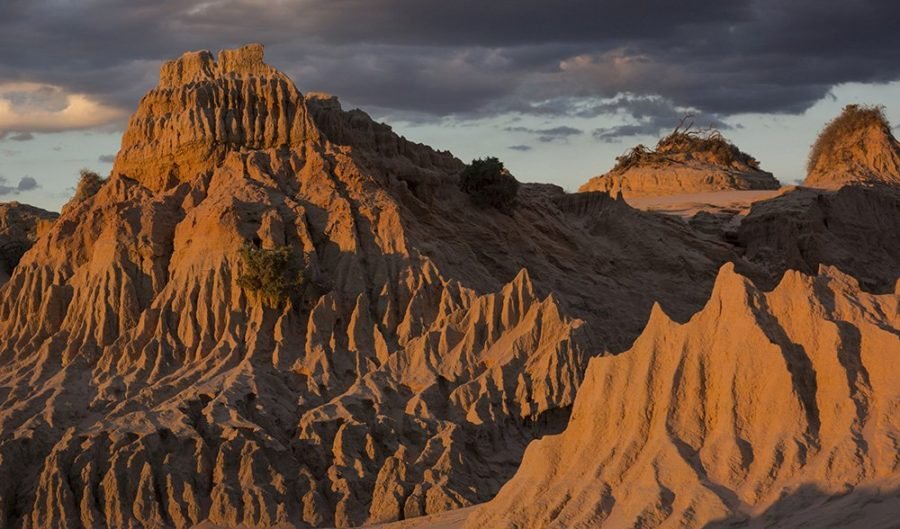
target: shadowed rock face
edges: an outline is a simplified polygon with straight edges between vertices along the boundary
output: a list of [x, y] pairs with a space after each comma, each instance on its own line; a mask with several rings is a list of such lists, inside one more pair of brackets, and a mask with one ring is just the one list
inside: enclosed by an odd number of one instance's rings
[[872, 187], [859, 185], [850, 185], [834, 191], [799, 188], [772, 199], [755, 203], [747, 216], [739, 225], [734, 236], [746, 259], [757, 265], [762, 273], [755, 275], [754, 279], [768, 278], [767, 283], [774, 284], [786, 270], [797, 270], [813, 275], [821, 264], [834, 266], [856, 278], [864, 290], [877, 293], [891, 292], [900, 277], [900, 188], [885, 186]]
[[[262, 63], [260, 47], [248, 47], [213, 58], [208, 52], [191, 53], [163, 67], [161, 82], [143, 100], [126, 133], [113, 173], [98, 192], [72, 205], [23, 258], [0, 293], [0, 499], [0, 527], [189, 527], [201, 521], [262, 527], [284, 522], [298, 526], [341, 527], [441, 511], [488, 500], [515, 470], [527, 441], [563, 428], [589, 356], [627, 349], [644, 325], [655, 301], [683, 320], [704, 303], [719, 265], [735, 255], [729, 247], [701, 238], [682, 222], [639, 212], [601, 192], [566, 196], [557, 186], [524, 185], [512, 215], [476, 208], [456, 185], [461, 163], [452, 156], [400, 138], [359, 111], [344, 112], [333, 98], [301, 95], [288, 78]], [[273, 309], [237, 284], [244, 267], [239, 251], [246, 245], [289, 246], [306, 259], [308, 284], [300, 298]]]
[[[799, 527], [832, 521], [807, 509], [810, 503], [837, 500], [858, 514], [845, 520], [847, 527], [867, 527], [864, 522], [900, 508], [897, 403], [900, 396], [900, 372], [895, 368], [900, 352], [899, 290], [883, 295], [863, 294], [854, 280], [833, 268], [822, 268], [815, 278], [790, 271], [772, 292], [759, 291], [729, 264], [722, 268], [708, 305], [684, 324], [675, 323], [657, 308], [632, 349], [618, 356], [592, 359], [577, 397], [569, 427], [560, 435], [547, 437], [528, 446], [521, 468], [495, 499], [474, 512], [465, 528], [664, 527], [711, 528], [746, 522], [767, 509], [771, 518], [758, 520], [768, 526]], [[879, 496], [888, 506], [866, 506], [866, 498]]]
[[34, 243], [41, 233], [47, 230], [58, 215], [32, 206], [15, 202], [0, 203], [0, 285], [6, 282], [23, 255]]

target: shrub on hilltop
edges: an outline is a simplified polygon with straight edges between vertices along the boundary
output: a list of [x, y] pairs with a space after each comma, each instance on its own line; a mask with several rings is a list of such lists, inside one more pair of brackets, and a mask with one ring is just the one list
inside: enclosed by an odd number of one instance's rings
[[75, 192], [71, 199], [64, 205], [63, 212], [77, 205], [98, 193], [101, 188], [105, 184], [106, 180], [97, 173], [86, 168], [80, 170], [79, 177], [79, 181], [76, 187]]
[[639, 144], [617, 158], [613, 171], [624, 171], [630, 168], [689, 157], [724, 166], [744, 165], [753, 169], [759, 169], [759, 162], [752, 156], [744, 152], [722, 136], [720, 131], [712, 127], [704, 129], [694, 129], [692, 122], [685, 126], [683, 120], [672, 133], [660, 139], [654, 149]]
[[463, 170], [460, 176], [460, 189], [469, 195], [474, 203], [482, 207], [492, 207], [504, 212], [510, 212], [514, 206], [519, 187], [519, 183], [496, 157], [488, 157], [481, 159], [476, 159]]
[[810, 152], [806, 167], [809, 172], [813, 171], [820, 160], [824, 158], [829, 159], [842, 151], [843, 144], [851, 137], [860, 132], [873, 128], [881, 131], [888, 137], [892, 137], [890, 124], [885, 116], [883, 106], [873, 106], [852, 104], [844, 107], [842, 113], [827, 124], [819, 134]]

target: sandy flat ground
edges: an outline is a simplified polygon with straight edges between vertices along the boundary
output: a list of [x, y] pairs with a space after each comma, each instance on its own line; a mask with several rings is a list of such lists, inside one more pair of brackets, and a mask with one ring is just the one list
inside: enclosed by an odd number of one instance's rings
[[732, 210], [744, 214], [748, 211], [753, 202], [773, 198], [796, 188], [792, 185], [775, 190], [727, 191], [692, 193], [654, 197], [634, 197], [625, 199], [628, 204], [637, 209], [667, 213], [688, 218], [700, 211], [716, 212], [728, 210]]

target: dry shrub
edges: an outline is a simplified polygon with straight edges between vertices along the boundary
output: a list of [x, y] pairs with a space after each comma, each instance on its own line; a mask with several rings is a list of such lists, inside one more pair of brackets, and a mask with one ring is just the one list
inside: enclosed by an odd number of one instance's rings
[[742, 164], [754, 169], [759, 169], [759, 162], [752, 156], [742, 151], [722, 136], [721, 132], [715, 128], [695, 129], [692, 122], [685, 126], [686, 117], [670, 134], [660, 139], [653, 150], [640, 144], [618, 157], [613, 171], [624, 171], [633, 167], [677, 160], [688, 155], [722, 165], [728, 166]]
[[875, 106], [850, 104], [844, 107], [842, 113], [827, 124], [819, 134], [811, 149], [807, 163], [807, 169], [810, 173], [822, 158], [828, 159], [841, 150], [842, 143], [848, 138], [862, 131], [874, 128], [880, 130], [889, 137], [892, 137], [890, 125], [885, 115], [883, 106]]

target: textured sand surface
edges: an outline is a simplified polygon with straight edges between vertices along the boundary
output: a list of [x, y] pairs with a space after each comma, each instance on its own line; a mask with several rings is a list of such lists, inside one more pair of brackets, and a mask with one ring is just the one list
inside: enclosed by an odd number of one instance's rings
[[672, 214], [688, 219], [701, 212], [714, 213], [729, 213], [746, 215], [754, 202], [770, 199], [781, 195], [794, 188], [784, 187], [779, 189], [759, 190], [731, 190], [673, 194], [674, 195], [642, 196], [626, 198], [626, 203], [637, 209]]

